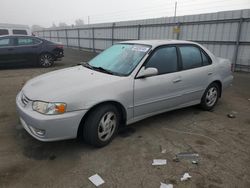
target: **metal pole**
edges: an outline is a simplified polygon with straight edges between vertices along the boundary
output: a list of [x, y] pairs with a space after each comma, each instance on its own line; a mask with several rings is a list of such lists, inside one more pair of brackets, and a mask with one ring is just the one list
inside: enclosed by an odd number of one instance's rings
[[234, 53], [233, 64], [233, 71], [235, 71], [237, 61], [238, 57], [239, 46], [240, 42], [241, 33], [242, 27], [243, 19], [242, 16], [238, 24], [237, 33], [236, 44]]
[[95, 37], [94, 34], [95, 36], [94, 28], [92, 28], [92, 42], [93, 52], [95, 52]]
[[90, 23], [90, 16], [88, 16], [88, 26]]
[[80, 32], [78, 27], [77, 31], [78, 35], [78, 45], [79, 51], [81, 47], [80, 46]]
[[180, 23], [177, 23], [177, 27], [178, 29], [177, 34], [178, 35], [176, 36], [178, 41], [180, 38]]
[[137, 37], [139, 41], [140, 39], [140, 31], [141, 25], [139, 23], [138, 28], [138, 32]]
[[51, 37], [51, 29], [49, 32], [50, 42], [52, 38]]
[[68, 36], [67, 29], [65, 29], [66, 41], [66, 45], [68, 48]]
[[59, 42], [60, 41], [59, 36], [59, 31], [57, 29], [57, 41]]
[[112, 40], [111, 38], [112, 42], [112, 46], [114, 43], [114, 31], [115, 23], [113, 23], [112, 26], [111, 34]]
[[177, 2], [176, 0], [175, 5], [174, 18], [176, 18], [177, 8]]

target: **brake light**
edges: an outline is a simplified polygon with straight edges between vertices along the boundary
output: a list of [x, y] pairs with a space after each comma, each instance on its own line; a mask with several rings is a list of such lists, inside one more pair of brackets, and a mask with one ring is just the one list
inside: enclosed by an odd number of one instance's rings
[[62, 50], [63, 46], [64, 45], [58, 45], [55, 47], [60, 48], [61, 48]]

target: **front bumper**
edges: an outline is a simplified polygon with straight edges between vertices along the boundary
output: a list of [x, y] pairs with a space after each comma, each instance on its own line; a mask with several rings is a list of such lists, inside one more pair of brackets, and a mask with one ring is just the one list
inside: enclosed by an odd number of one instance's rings
[[82, 118], [86, 112], [86, 110], [82, 110], [70, 112], [67, 112], [63, 114], [57, 115], [44, 115], [37, 112], [32, 109], [32, 101], [29, 100], [25, 105], [21, 99], [21, 93], [19, 93], [16, 98], [17, 111], [20, 117], [20, 121], [25, 130], [32, 136], [37, 139], [41, 141], [52, 141], [69, 139], [76, 138], [78, 129], [80, 123]]

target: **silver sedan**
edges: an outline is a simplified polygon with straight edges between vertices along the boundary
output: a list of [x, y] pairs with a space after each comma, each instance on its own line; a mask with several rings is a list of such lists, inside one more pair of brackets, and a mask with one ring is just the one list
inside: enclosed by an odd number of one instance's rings
[[204, 110], [210, 110], [215, 106], [223, 91], [232, 82], [231, 61], [217, 57], [201, 45], [193, 42], [172, 40], [149, 40], [147, 41], [133, 41], [118, 43], [109, 48], [90, 61], [81, 65], [52, 72], [39, 76], [28, 81], [16, 97], [16, 103], [22, 125], [32, 136], [41, 141], [51, 141], [81, 137], [88, 143], [94, 146], [99, 147], [107, 145], [114, 137], [117, 132], [118, 128], [157, 114], [176, 109], [199, 104]]

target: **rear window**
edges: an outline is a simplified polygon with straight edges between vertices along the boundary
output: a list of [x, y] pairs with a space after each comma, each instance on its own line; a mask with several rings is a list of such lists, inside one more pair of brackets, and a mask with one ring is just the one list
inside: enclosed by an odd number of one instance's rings
[[14, 29], [13, 31], [13, 35], [14, 34], [27, 35], [27, 31], [25, 30], [18, 30]]
[[9, 46], [10, 44], [10, 39], [8, 38], [3, 38], [5, 39], [0, 39], [0, 47]]
[[9, 33], [7, 29], [0, 29], [0, 35], [8, 35]]

